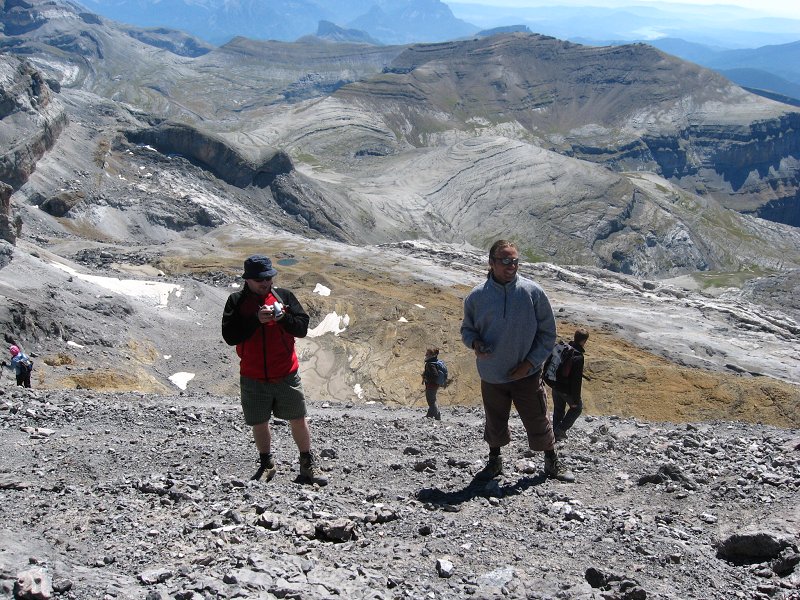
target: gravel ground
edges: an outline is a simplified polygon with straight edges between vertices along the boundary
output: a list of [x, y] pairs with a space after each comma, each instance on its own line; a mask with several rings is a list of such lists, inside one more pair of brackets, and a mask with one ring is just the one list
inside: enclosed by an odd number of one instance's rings
[[[798, 490], [800, 486], [800, 437], [797, 430], [733, 423], [675, 425], [609, 417], [582, 417], [560, 448], [562, 458], [578, 477], [573, 485], [544, 478], [541, 453], [527, 453], [522, 427], [514, 415], [512, 444], [504, 449], [505, 474], [487, 483], [473, 479], [486, 457], [480, 408], [447, 407], [442, 422], [422, 418], [422, 411], [363, 403], [311, 402], [313, 443], [331, 483], [324, 488], [297, 484], [297, 454], [285, 422], [274, 423], [278, 475], [268, 484], [249, 481], [257, 456], [235, 398], [185, 393], [179, 396], [18, 389], [5, 382], [0, 389], [1, 454], [0, 597], [41, 598], [426, 598], [711, 598], [800, 598]], [[38, 576], [42, 592], [27, 592], [29, 580]]]

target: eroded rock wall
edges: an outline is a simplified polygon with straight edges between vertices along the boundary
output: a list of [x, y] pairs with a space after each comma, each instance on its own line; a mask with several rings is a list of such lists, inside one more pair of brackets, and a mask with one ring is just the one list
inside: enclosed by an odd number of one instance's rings
[[293, 169], [292, 161], [285, 152], [276, 149], [266, 148], [260, 149], [260, 155], [257, 159], [248, 158], [220, 137], [188, 125], [177, 123], [163, 123], [155, 127], [125, 132], [126, 138], [133, 143], [151, 145], [163, 154], [179, 154], [207, 169], [229, 184], [242, 188], [252, 185], [263, 188], [269, 186], [278, 175], [290, 173]]
[[37, 161], [51, 148], [66, 124], [67, 118], [61, 103], [57, 101], [42, 75], [27, 62], [7, 55], [0, 56], [0, 149], [0, 181], [17, 190], [25, 182], [36, 167]]
[[608, 165], [617, 170], [650, 170], [681, 184], [684, 188], [710, 195], [729, 208], [800, 227], [800, 202], [797, 197], [800, 186], [800, 113], [788, 113], [777, 117], [744, 124], [703, 124], [690, 126], [671, 133], [645, 135], [638, 141], [617, 146], [582, 144], [573, 145], [572, 154], [577, 158]]

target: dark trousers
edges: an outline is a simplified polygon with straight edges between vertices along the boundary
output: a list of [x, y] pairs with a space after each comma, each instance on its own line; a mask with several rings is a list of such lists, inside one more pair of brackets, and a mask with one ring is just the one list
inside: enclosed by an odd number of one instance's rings
[[510, 410], [513, 403], [517, 411], [527, 434], [529, 449], [537, 451], [548, 451], [554, 449], [555, 442], [552, 427], [547, 414], [547, 398], [545, 389], [539, 374], [507, 383], [493, 385], [481, 380], [481, 389], [485, 414], [485, 422], [484, 439], [492, 449], [507, 445], [511, 439], [509, 427]]
[[31, 370], [22, 369], [21, 373], [16, 375], [16, 380], [17, 386], [23, 386], [27, 388], [31, 387], [30, 377], [31, 377]]
[[[571, 395], [554, 389], [553, 392], [553, 411], [552, 424], [554, 429], [558, 429], [565, 431], [571, 428], [582, 412], [583, 407], [582, 400], [575, 401]], [[565, 410], [568, 405], [570, 410]]]
[[427, 416], [434, 417], [438, 415], [439, 411], [437, 404], [437, 398], [438, 386], [426, 386], [425, 391], [426, 400], [428, 405], [428, 409]]

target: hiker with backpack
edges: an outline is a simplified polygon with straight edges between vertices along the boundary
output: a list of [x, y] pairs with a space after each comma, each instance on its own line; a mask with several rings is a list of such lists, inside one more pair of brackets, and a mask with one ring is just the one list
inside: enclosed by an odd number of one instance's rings
[[448, 371], [444, 362], [439, 357], [439, 347], [430, 347], [426, 351], [422, 376], [422, 381], [425, 386], [425, 393], [428, 409], [426, 417], [441, 420], [441, 414], [437, 404], [437, 398], [438, 388], [447, 386]]
[[501, 448], [511, 442], [509, 423], [511, 405], [515, 406], [527, 434], [528, 448], [544, 452], [544, 471], [546, 476], [564, 481], [574, 481], [574, 475], [563, 468], [555, 449], [555, 441], [547, 407], [547, 397], [542, 378], [542, 368], [556, 341], [556, 325], [552, 309], [544, 290], [535, 282], [518, 274], [519, 252], [515, 244], [506, 240], [497, 240], [489, 250], [489, 271], [486, 281], [476, 286], [465, 298], [461, 333], [463, 343], [475, 352], [485, 415], [484, 439], [489, 445], [489, 463], [475, 476], [480, 479], [490, 479], [503, 473]]
[[567, 437], [567, 432], [573, 425], [582, 412], [583, 406], [581, 395], [585, 346], [590, 334], [584, 329], [579, 329], [575, 331], [573, 340], [568, 345], [561, 343], [556, 346], [547, 361], [544, 368], [546, 382], [552, 388], [553, 402], [552, 422], [556, 441], [564, 441]]
[[33, 361], [15, 345], [13, 345], [8, 348], [11, 355], [11, 362], [9, 366], [4, 360], [1, 366], [8, 366], [15, 371], [17, 386], [23, 386], [26, 388], [31, 388], [31, 375], [33, 368]]
[[267, 256], [253, 255], [245, 260], [242, 278], [246, 281], [243, 289], [230, 295], [226, 303], [222, 319], [222, 336], [228, 345], [235, 345], [240, 362], [241, 403], [246, 423], [251, 426], [255, 443], [260, 457], [260, 465], [251, 479], [266, 482], [270, 481], [277, 472], [271, 448], [272, 436], [269, 421], [272, 416], [288, 421], [291, 434], [300, 454], [299, 459], [300, 473], [297, 483], [327, 485], [327, 479], [321, 476], [317, 460], [311, 451], [311, 437], [302, 383], [299, 374], [299, 363], [295, 348], [295, 338], [306, 337], [310, 318], [292, 291], [274, 287], [273, 280], [278, 273]]

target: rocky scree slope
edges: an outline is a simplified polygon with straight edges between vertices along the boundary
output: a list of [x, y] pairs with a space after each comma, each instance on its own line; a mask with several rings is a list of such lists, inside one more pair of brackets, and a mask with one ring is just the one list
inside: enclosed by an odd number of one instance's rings
[[[762, 426], [717, 422], [680, 426], [617, 418], [582, 418], [559, 449], [563, 460], [577, 473], [576, 484], [564, 484], [543, 478], [541, 453], [526, 453], [523, 433], [515, 418], [512, 445], [505, 449], [504, 475], [487, 482], [474, 479], [485, 458], [480, 410], [448, 409], [442, 422], [419, 418], [419, 412], [363, 404], [309, 403], [316, 445], [330, 483], [322, 488], [298, 485], [295, 450], [285, 422], [274, 424], [278, 474], [268, 485], [248, 481], [256, 456], [235, 398], [188, 394], [169, 399], [145, 394], [101, 394], [85, 391], [43, 391], [0, 388], [0, 446], [7, 459], [0, 473], [0, 495], [6, 516], [0, 531], [0, 593], [3, 597], [114, 598], [422, 598], [552, 598], [573, 599], [796, 598], [800, 588], [796, 498], [800, 479], [797, 432]], [[35, 596], [24, 595], [33, 578], [46, 590]]]

